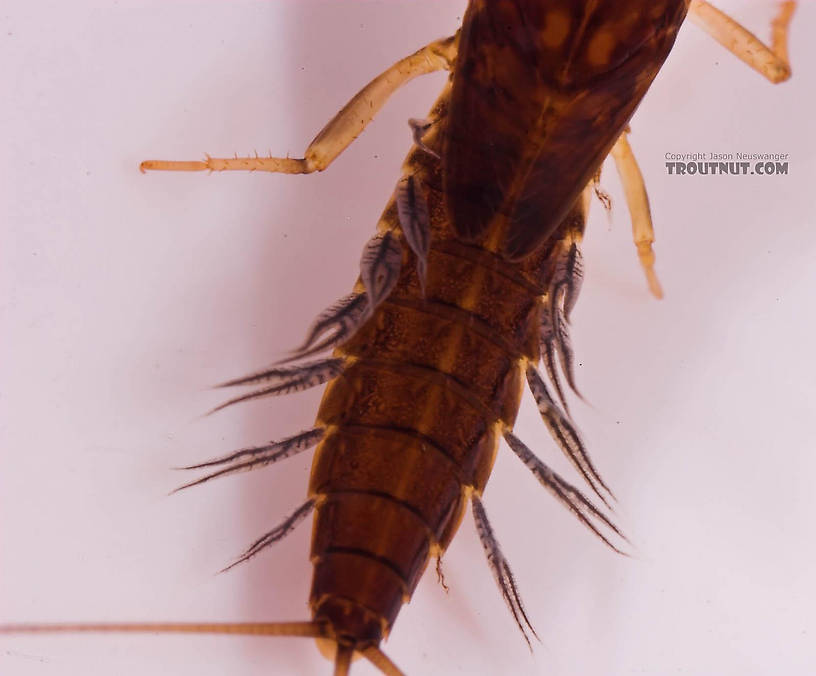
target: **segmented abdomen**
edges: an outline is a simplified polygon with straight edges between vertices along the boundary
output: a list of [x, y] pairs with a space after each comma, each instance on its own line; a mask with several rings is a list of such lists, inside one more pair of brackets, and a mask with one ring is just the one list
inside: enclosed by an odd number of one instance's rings
[[[510, 263], [497, 255], [458, 241], [445, 215], [438, 159], [418, 148], [408, 157], [405, 169], [427, 197], [431, 236], [424, 295], [410, 248], [403, 244], [401, 273], [395, 287], [370, 318], [334, 355], [347, 359], [343, 373], [328, 384], [318, 415], [318, 425], [326, 430], [313, 462], [309, 493], [317, 505], [311, 552], [315, 568], [310, 602], [315, 619], [327, 621], [339, 635], [349, 637], [356, 645], [375, 644], [388, 632], [402, 604], [410, 598], [431, 556], [443, 552], [455, 534], [471, 491], [480, 494], [490, 475], [500, 437], [515, 424], [528, 361], [536, 364], [539, 358], [540, 306], [548, 276], [549, 246], [522, 262]], [[435, 110], [436, 128], [425, 138], [432, 151], [443, 129], [446, 93]], [[396, 206], [392, 199], [380, 222], [380, 230], [400, 229]]]

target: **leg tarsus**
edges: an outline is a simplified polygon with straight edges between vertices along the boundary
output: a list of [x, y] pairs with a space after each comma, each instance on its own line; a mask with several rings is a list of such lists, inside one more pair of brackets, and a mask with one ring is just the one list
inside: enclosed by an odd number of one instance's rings
[[158, 170], [171, 171], [212, 171], [243, 170], [293, 174], [306, 174], [326, 169], [359, 135], [372, 120], [393, 93], [403, 85], [416, 77], [440, 70], [450, 69], [455, 59], [458, 46], [458, 33], [453, 36], [432, 42], [411, 55], [402, 59], [376, 77], [351, 99], [317, 135], [306, 150], [303, 158], [252, 157], [228, 158], [212, 158], [208, 156], [205, 161], [180, 161], [148, 160], [140, 163], [140, 171]]
[[790, 0], [781, 3], [779, 10], [771, 25], [771, 43], [770, 47], [741, 25], [723, 12], [704, 0], [692, 0], [688, 15], [690, 19], [736, 56], [775, 85], [791, 77], [791, 67], [789, 62], [787, 46], [788, 28], [796, 6], [796, 1]]
[[633, 238], [641, 265], [645, 274], [652, 295], [659, 299], [663, 298], [663, 292], [655, 270], [655, 256], [652, 246], [655, 240], [654, 229], [646, 190], [642, 174], [627, 139], [628, 127], [620, 136], [612, 148], [611, 153], [623, 186], [632, 226]]
[[150, 160], [143, 161], [140, 165], [140, 170], [143, 174], [147, 171], [219, 171], [232, 170], [263, 171], [275, 173], [298, 174], [310, 173], [320, 169], [315, 167], [308, 158], [301, 159], [289, 158], [257, 157], [213, 158], [207, 155], [204, 161], [184, 161]]

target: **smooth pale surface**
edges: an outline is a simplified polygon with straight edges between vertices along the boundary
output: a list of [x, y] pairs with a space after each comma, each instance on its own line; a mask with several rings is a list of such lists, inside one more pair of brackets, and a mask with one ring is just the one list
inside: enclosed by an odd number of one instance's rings
[[[316, 391], [198, 417], [224, 398], [208, 385], [262, 367], [299, 342], [313, 316], [352, 287], [360, 253], [395, 182], [410, 139], [407, 118], [424, 116], [445, 76], [430, 76], [399, 93], [365, 134], [324, 174], [312, 176], [138, 174], [142, 158], [188, 159], [253, 150], [298, 156], [326, 120], [364, 83], [396, 59], [457, 26], [463, 3], [416, 2], [6, 2], [0, 15], [3, 156], [0, 165], [2, 393], [0, 400], [0, 621], [306, 620], [309, 529], [306, 524], [272, 550], [223, 576], [213, 573], [302, 502], [311, 454], [168, 498], [165, 494], [187, 477], [168, 469], [309, 428], [320, 396]], [[596, 203], [585, 248], [586, 284], [572, 321], [580, 385], [593, 407], [574, 401], [573, 411], [599, 468], [620, 499], [618, 521], [638, 546], [635, 559], [614, 556], [547, 495], [507, 449], [502, 450], [484, 502], [543, 643], [529, 655], [493, 583], [469, 516], [445, 559], [449, 596], [428, 573], [384, 648], [408, 674], [812, 674], [815, 580], [812, 416], [816, 403], [816, 368], [813, 361], [816, 234], [812, 224], [816, 152], [812, 129], [815, 7], [803, 1], [790, 36], [795, 79], [773, 88], [691, 25], [685, 26], [664, 71], [634, 118], [631, 141], [646, 177], [658, 233], [658, 269], [667, 297], [660, 303], [649, 298], [629, 237], [628, 215], [611, 165], [603, 179], [614, 200], [613, 229]], [[310, 640], [201, 637], [0, 637], [0, 672], [17, 676], [326, 674], [331, 671]], [[790, 152], [790, 175], [781, 177], [679, 177], [665, 175], [664, 152]], [[528, 397], [516, 433], [569, 480], [578, 480], [555, 450]], [[765, 38], [774, 3], [719, 2]], [[353, 674], [372, 674], [370, 666], [356, 662]]]

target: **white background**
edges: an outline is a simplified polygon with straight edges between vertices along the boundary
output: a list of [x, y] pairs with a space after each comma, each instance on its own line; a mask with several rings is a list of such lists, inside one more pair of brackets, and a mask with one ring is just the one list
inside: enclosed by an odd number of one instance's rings
[[[185, 159], [255, 151], [299, 156], [312, 136], [358, 88], [395, 60], [458, 26], [462, 2], [40, 2], [5, 0], [0, 15], [2, 286], [2, 342], [0, 420], [0, 621], [307, 620], [309, 527], [306, 523], [280, 545], [226, 575], [214, 573], [303, 500], [311, 455], [166, 498], [184, 476], [169, 469], [310, 427], [320, 392], [262, 401], [201, 418], [223, 395], [207, 386], [265, 365], [299, 342], [312, 317], [352, 287], [361, 250], [397, 178], [410, 141], [407, 117], [424, 115], [446, 76], [430, 76], [399, 93], [362, 137], [324, 174], [311, 176], [138, 174], [138, 161], [150, 157]], [[632, 560], [611, 554], [554, 501], [504, 448], [484, 500], [542, 642], [530, 656], [493, 583], [469, 517], [444, 560], [450, 595], [428, 574], [383, 647], [408, 674], [809, 674], [815, 667], [814, 575], [813, 416], [816, 409], [816, 367], [813, 360], [816, 233], [813, 223], [816, 152], [812, 128], [816, 11], [806, 0], [795, 18], [791, 39], [794, 80], [774, 88], [691, 25], [685, 26], [664, 70], [634, 119], [632, 141], [647, 181], [658, 234], [658, 269], [667, 295], [661, 303], [649, 298], [630, 241], [628, 215], [613, 170], [603, 180], [615, 203], [612, 225], [596, 204], [585, 247], [586, 283], [573, 321], [579, 383], [592, 405], [572, 405], [597, 464], [620, 499], [617, 520], [637, 545]], [[329, 674], [311, 640], [131, 636], [0, 638], [0, 672], [13, 675], [176, 674]], [[790, 175], [779, 177], [667, 177], [665, 152], [790, 152]], [[575, 481], [526, 400], [516, 432], [556, 468]], [[720, 2], [765, 38], [773, 2]], [[353, 673], [374, 673], [360, 662]]]

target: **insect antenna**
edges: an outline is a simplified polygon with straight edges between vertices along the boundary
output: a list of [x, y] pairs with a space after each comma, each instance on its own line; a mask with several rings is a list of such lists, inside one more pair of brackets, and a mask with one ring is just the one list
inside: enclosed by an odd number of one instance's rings
[[[232, 466], [226, 467], [176, 488], [172, 493], [207, 482], [212, 479], [266, 466], [295, 455], [316, 445], [325, 436], [325, 428], [317, 427], [279, 441], [260, 446], [241, 449], [227, 456], [199, 464], [175, 469], [189, 470], [198, 469], [233, 463]], [[251, 459], [241, 462], [236, 462], [245, 458]]]
[[494, 535], [482, 503], [478, 496], [474, 493], [471, 499], [474, 518], [479, 536], [486, 553], [489, 566], [500, 589], [503, 597], [511, 612], [519, 629], [532, 652], [532, 646], [528, 631], [538, 640], [540, 640], [529, 620], [524, 609], [513, 575]]
[[504, 435], [505, 440], [513, 451], [538, 480], [546, 488], [586, 526], [602, 541], [617, 553], [627, 555], [605, 536], [590, 519], [595, 518], [629, 544], [631, 543], [615, 524], [577, 489], [561, 477], [538, 458], [523, 442], [507, 430]]

